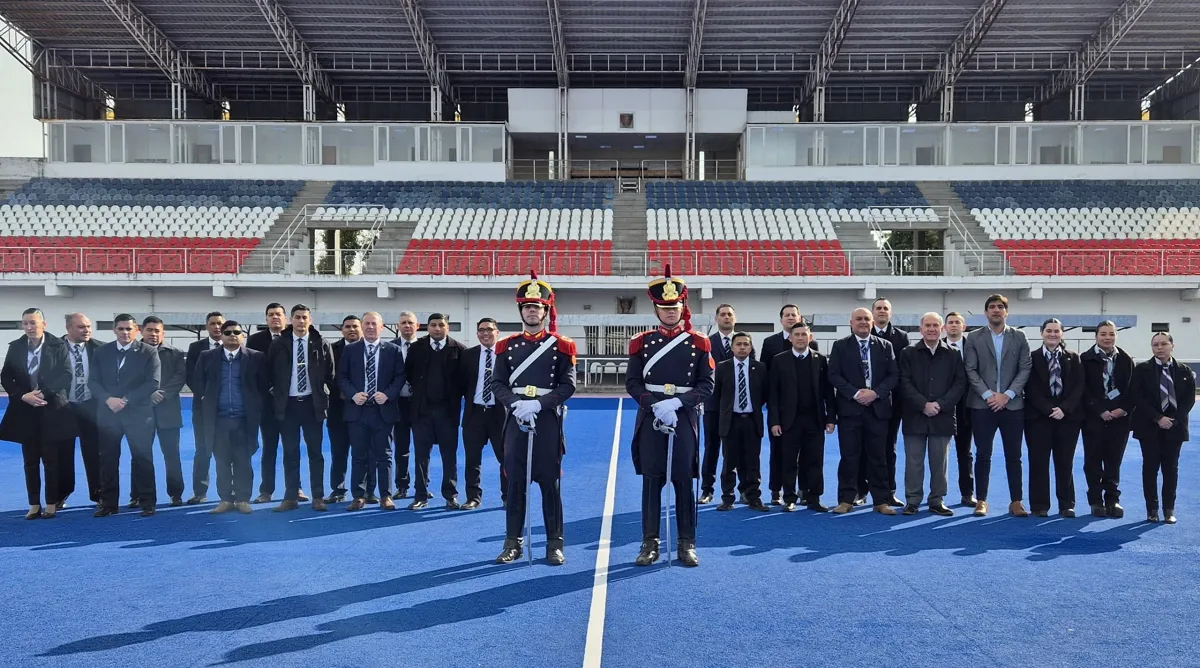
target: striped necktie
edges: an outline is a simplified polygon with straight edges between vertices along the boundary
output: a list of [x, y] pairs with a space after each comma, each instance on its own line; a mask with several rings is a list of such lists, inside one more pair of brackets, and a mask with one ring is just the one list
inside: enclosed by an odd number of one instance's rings
[[867, 341], [859, 341], [860, 357], [865, 385], [868, 390], [871, 386], [871, 372], [869, 358], [869, 349]]
[[309, 390], [308, 385], [308, 376], [306, 366], [305, 348], [303, 339], [297, 339], [296, 354], [297, 394], [302, 395], [307, 394]]
[[747, 363], [744, 361], [738, 363], [738, 372], [737, 391], [739, 396], [738, 411], [744, 413], [749, 411], [748, 387], [746, 369]]
[[38, 382], [37, 375], [40, 365], [40, 358], [41, 352], [40, 347], [34, 351], [28, 362], [27, 370], [32, 389], [38, 389]]
[[367, 344], [366, 383], [366, 393], [369, 399], [375, 396], [377, 389], [377, 368], [376, 364], [377, 352], [377, 346], [371, 344]]
[[484, 370], [482, 398], [485, 405], [491, 405], [493, 401], [493, 395], [490, 386], [493, 374], [493, 351], [489, 348], [485, 348], [485, 366]]
[[1177, 408], [1177, 402], [1172, 373], [1172, 364], [1160, 364], [1161, 373], [1160, 380], [1160, 389], [1161, 409], [1165, 412], [1169, 409], [1173, 409]]
[[723, 336], [723, 341], [724, 355], [726, 359], [732, 357], [731, 349], [731, 345], [730, 338], [726, 336]]
[[1049, 364], [1050, 388], [1052, 396], [1057, 397], [1061, 395], [1063, 387], [1061, 375], [1060, 352], [1056, 350], [1051, 353]]
[[73, 369], [73, 381], [75, 386], [72, 401], [75, 403], [80, 403], [87, 400], [87, 387], [86, 376], [83, 361], [83, 350], [84, 344], [71, 344], [70, 346], [74, 360]]

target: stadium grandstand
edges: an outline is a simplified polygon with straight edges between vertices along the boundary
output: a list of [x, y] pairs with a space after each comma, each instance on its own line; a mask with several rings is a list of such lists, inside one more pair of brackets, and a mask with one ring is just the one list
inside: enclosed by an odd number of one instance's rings
[[[335, 341], [346, 314], [380, 311], [392, 330], [403, 312], [447, 314], [451, 336], [473, 345], [481, 318], [497, 319], [502, 334], [521, 331], [512, 296], [518, 282], [536, 273], [554, 286], [560, 331], [577, 339], [580, 393], [622, 391], [632, 336], [657, 323], [646, 282], [669, 271], [686, 279], [696, 329], [712, 332], [719, 304], [733, 304], [757, 351], [780, 328], [784, 305], [798, 304], [822, 350], [850, 333], [850, 312], [881, 297], [893, 304], [892, 324], [914, 335], [926, 311], [962, 313], [971, 329], [985, 326], [988, 295], [1005, 294], [1011, 301], [1009, 322], [1035, 343], [1046, 318], [1060, 318], [1071, 350], [1091, 350], [1098, 322], [1111, 320], [1136, 359], [1151, 357], [1151, 332], [1175, 336], [1175, 357], [1200, 366], [1200, 0], [0, 0], [0, 47], [29, 73], [2, 86], [33, 90], [33, 114], [44, 130], [44, 155], [36, 158], [0, 157], [0, 331], [19, 337], [21, 312], [37, 305], [60, 332], [63, 314], [90, 314], [99, 339], [111, 340], [112, 319], [120, 313], [165, 319], [168, 342], [182, 348], [205, 337], [206, 314], [219, 310], [249, 332], [266, 327], [264, 308], [269, 303], [312, 306], [313, 324]], [[471, 588], [493, 576], [480, 564], [457, 568], [477, 538], [491, 551], [504, 539], [485, 520], [294, 520], [286, 535], [279, 528], [148, 535], [108, 528], [95, 541], [63, 532], [55, 542], [0, 529], [0, 551], [25, 573], [79, 575], [80, 593], [109, 603], [75, 608], [75, 596], [58, 585], [15, 577], [12, 599], [26, 602], [2, 627], [12, 641], [0, 665], [732, 665], [778, 662], [782, 656], [804, 665], [1188, 665], [1194, 658], [1194, 596], [1158, 580], [1146, 597], [1100, 587], [1137, 573], [1137, 587], [1166, 574], [1195, 579], [1196, 568], [1178, 543], [1156, 543], [1130, 558], [1127, 542], [1145, 546], [1143, 526], [1062, 536], [1048, 521], [1010, 545], [999, 522], [879, 526], [801, 547], [768, 528], [733, 526], [721, 546], [749, 560], [778, 558], [753, 575], [731, 560], [702, 590], [593, 566], [609, 545], [572, 553], [568, 578], [497, 575], [513, 578], [483, 593]], [[609, 531], [626, 553], [638, 519], [619, 502], [595, 513], [566, 517], [569, 538]], [[602, 509], [611, 421], [599, 424], [579, 476], [563, 483], [587, 488]], [[168, 545], [191, 572], [213, 573], [201, 591], [196, 579], [168, 572], [148, 583], [129, 583], [133, 570], [164, 568], [148, 554]], [[95, 571], [61, 556], [88, 549], [92, 565], [101, 559], [131, 598], [104, 598]], [[841, 551], [863, 559], [843, 574], [825, 570], [793, 587]], [[630, 408], [614, 425], [623, 476], [632, 424]], [[657, 626], [677, 608], [694, 626]], [[896, 607], [877, 619], [875, 592]], [[898, 563], [918, 584], [888, 579]], [[292, 565], [299, 555], [316, 555], [318, 568]], [[469, 541], [434, 523], [469, 528]], [[407, 564], [410, 545], [427, 551]]]

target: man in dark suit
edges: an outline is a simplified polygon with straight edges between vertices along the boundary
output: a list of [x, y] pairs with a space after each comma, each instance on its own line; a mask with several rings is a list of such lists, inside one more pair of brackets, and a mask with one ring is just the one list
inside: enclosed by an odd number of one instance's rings
[[[833, 433], [837, 420], [835, 393], [829, 378], [828, 360], [811, 347], [811, 327], [802, 320], [792, 327], [790, 335], [791, 349], [776, 356], [769, 375], [768, 423], [772, 433], [780, 437], [783, 454], [783, 487], [785, 512], [794, 512], [798, 500], [813, 512], [828, 512], [828, 508], [821, 504], [820, 498], [824, 491], [824, 438]], [[797, 495], [797, 487], [803, 492]]]
[[1050, 468], [1052, 458], [1055, 471], [1055, 484], [1061, 517], [1072, 518], [1076, 516], [1074, 508], [1076, 499], [1073, 475], [1074, 459], [1084, 415], [1082, 400], [1085, 384], [1082, 366], [1078, 354], [1063, 348], [1063, 330], [1061, 321], [1050, 317], [1041, 326], [1043, 346], [1031, 354], [1031, 374], [1025, 388], [1027, 407], [1025, 411], [1025, 438], [1029, 452], [1030, 509], [1035, 516], [1047, 518], [1050, 507]]
[[311, 310], [304, 304], [295, 304], [291, 311], [291, 328], [283, 332], [271, 345], [267, 358], [268, 373], [272, 388], [272, 404], [283, 445], [285, 480], [285, 496], [275, 513], [298, 509], [300, 487], [301, 433], [307, 450], [313, 496], [312, 506], [315, 511], [327, 511], [323, 493], [325, 472], [322, 448], [329, 390], [335, 382], [331, 347], [312, 324]]
[[[399, 407], [399, 418], [393, 428], [395, 481], [397, 491], [395, 498], [407, 498], [411, 483], [410, 466], [412, 435], [412, 425], [411, 414], [412, 392], [411, 383], [406, 382], [397, 402]], [[399, 336], [393, 342], [401, 349], [402, 357], [407, 364], [408, 352], [417, 341], [417, 334], [419, 330], [419, 322], [416, 314], [411, 311], [402, 311], [399, 316], [398, 325]]]
[[1124, 510], [1120, 503], [1120, 471], [1131, 430], [1131, 416], [1134, 411], [1134, 402], [1130, 389], [1134, 366], [1132, 358], [1122, 349], [1117, 346], [1117, 328], [1112, 321], [1105, 320], [1098, 325], [1096, 331], [1096, 345], [1083, 353], [1080, 358], [1084, 373], [1084, 405], [1085, 415], [1083, 429], [1084, 465], [1088, 502], [1093, 516], [1123, 518]]
[[[346, 480], [351, 449], [349, 426], [344, 417], [345, 399], [339, 389], [330, 392], [327, 422], [331, 453], [330, 480], [330, 494], [325, 500], [327, 504], [343, 502], [348, 491]], [[357, 315], [347, 315], [343, 320], [341, 328], [342, 338], [330, 345], [335, 369], [340, 373], [342, 354], [347, 345], [359, 341], [362, 337], [362, 321]], [[367, 490], [374, 490], [374, 475], [368, 475]]]
[[[363, 336], [361, 340], [346, 345], [338, 365], [337, 385], [345, 399], [344, 418], [349, 427], [353, 459], [352, 473], [353, 501], [346, 510], [355, 511], [365, 508], [369, 479], [377, 480], [381, 507], [385, 510], [395, 510], [391, 487], [392, 482], [390, 436], [399, 411], [396, 401], [405, 382], [404, 367], [399, 349], [393, 344], [379, 339], [385, 325], [382, 316], [376, 312], [367, 312], [362, 319]], [[369, 477], [368, 470], [375, 474]]]
[[1190, 440], [1189, 423], [1190, 413], [1195, 404], [1196, 382], [1195, 374], [1189, 366], [1173, 358], [1174, 343], [1172, 335], [1164, 331], [1153, 334], [1151, 342], [1153, 358], [1135, 366], [1131, 389], [1136, 407], [1133, 414], [1133, 435], [1141, 444], [1143, 461], [1142, 474], [1148, 522], [1157, 523], [1159, 519], [1159, 493], [1158, 476], [1160, 469], [1162, 474], [1161, 498], [1164, 521], [1168, 524], [1176, 524], [1175, 506], [1177, 497], [1179, 461], [1182, 444]]
[[940, 314], [930, 312], [922, 316], [920, 328], [922, 340], [901, 350], [898, 364], [900, 371], [899, 401], [893, 410], [902, 414], [906, 458], [905, 481], [906, 504], [902, 512], [906, 515], [915, 515], [924, 496], [923, 486], [925, 460], [928, 455], [930, 478], [929, 511], [942, 516], [952, 516], [954, 512], [943, 503], [948, 490], [948, 461], [950, 441], [955, 432], [955, 409], [966, 390], [966, 376], [961, 356], [940, 339], [944, 327]]
[[[753, 344], [751, 336], [744, 332], [736, 332], [731, 337], [731, 358], [717, 364], [714, 373], [714, 388], [712, 396], [717, 398], [717, 407], [714, 416], [718, 423], [718, 433], [724, 452], [724, 464], [721, 475], [722, 501], [717, 511], [733, 510], [735, 484], [743, 502], [752, 509], [763, 513], [770, 510], [761, 500], [761, 444], [763, 436], [763, 421], [762, 410], [766, 396], [767, 376], [766, 366], [752, 358]], [[721, 345], [723, 341], [717, 340], [713, 345]]]
[[[161, 318], [149, 315], [142, 322], [142, 342], [157, 351], [160, 360], [161, 378], [159, 389], [152, 394], [154, 425], [165, 463], [168, 491], [172, 506], [183, 506], [184, 481], [180, 452], [180, 431], [183, 426], [180, 393], [185, 382], [186, 372], [183, 352], [165, 343], [165, 325]], [[140, 500], [134, 495], [138, 485], [133, 481], [131, 471], [131, 499], [130, 508], [140, 507]]]
[[[261, 438], [262, 442], [260, 493], [251, 503], [271, 503], [276, 484], [278, 455], [281, 436], [278, 419], [272, 407], [274, 403], [273, 395], [267, 393], [264, 397], [264, 405], [268, 408], [262, 412]], [[272, 344], [281, 337], [287, 326], [287, 312], [280, 303], [270, 303], [266, 309], [267, 328], [248, 336], [244, 346], [267, 356]], [[309, 500], [302, 487], [298, 492], [297, 501], [303, 503]], [[272, 375], [268, 367], [268, 381], [272, 381]]]
[[[971, 410], [966, 406], [969, 389], [963, 393], [955, 409], [955, 431], [954, 440], [958, 466], [958, 479], [963, 505], [974, 508], [976, 504], [974, 478], [974, 461], [972, 450]], [[955, 352], [964, 363], [964, 374], [965, 370], [966, 322], [963, 314], [956, 312], [950, 312], [945, 317], [943, 340], [951, 350]]]
[[[780, 309], [779, 314], [782, 331], [777, 334], [772, 334], [764, 339], [759, 359], [769, 371], [773, 362], [778, 355], [791, 349], [790, 331], [796, 323], [804, 320], [797, 304], [786, 304]], [[769, 461], [768, 484], [772, 494], [772, 505], [783, 505], [781, 490], [783, 477], [782, 443], [780, 437], [769, 434]], [[817, 342], [810, 337], [809, 348], [814, 351], [818, 350]]]
[[[97, 422], [97, 403], [89, 388], [89, 380], [95, 353], [103, 344], [92, 338], [92, 323], [88, 317], [80, 312], [66, 315], [66, 333], [65, 342], [68, 353], [68, 363], [72, 371], [72, 384], [68, 396], [86, 476], [89, 499], [99, 505], [99, 493], [101, 484], [99, 438]], [[58, 504], [60, 511], [66, 504], [66, 500], [75, 489], [76, 479], [74, 438], [64, 443], [64, 449], [59, 458], [61, 499]]]
[[[880, 298], [872, 303], [873, 327], [873, 335], [891, 343], [894, 355], [899, 359], [900, 352], [909, 345], [909, 338], [906, 332], [891, 325], [892, 305], [888, 299]], [[906, 505], [900, 501], [896, 495], [897, 485], [897, 444], [901, 421], [901, 411], [894, 410], [888, 424], [885, 454], [887, 465], [887, 485], [892, 493], [889, 503], [894, 507], [902, 507]], [[859, 482], [859, 499], [865, 499], [869, 488], [865, 468]]]
[[[723, 445], [719, 427], [720, 421], [720, 405], [715, 392], [704, 402], [704, 446], [701, 475], [701, 495], [697, 503], [702, 504], [711, 503], [714, 495], [718, 462]], [[712, 360], [719, 366], [721, 362], [733, 358], [732, 341], [736, 324], [736, 312], [731, 304], [722, 304], [717, 307], [715, 315], [718, 331], [709, 336]], [[754, 347], [751, 342], [751, 355]]]
[[101, 501], [95, 517], [105, 517], [119, 513], [119, 469], [122, 439], [126, 439], [130, 449], [135, 495], [141, 501], [142, 517], [156, 514], [156, 483], [153, 459], [154, 422], [152, 396], [159, 388], [161, 376], [161, 363], [156, 349], [134, 339], [139, 327], [131, 314], [120, 314], [114, 318], [115, 341], [101, 347], [94, 356], [88, 387], [97, 403], [101, 461]]
[[496, 402], [494, 394], [490, 387], [495, 368], [496, 346], [498, 339], [498, 324], [493, 318], [483, 318], [477, 322], [477, 338], [480, 344], [465, 351], [460, 369], [462, 375], [461, 386], [464, 392], [464, 407], [462, 419], [462, 437], [466, 456], [465, 473], [467, 489], [467, 501], [460, 507], [465, 510], [477, 509], [482, 501], [482, 455], [485, 445], [490, 442], [495, 457], [500, 465], [500, 491], [502, 503], [507, 503], [507, 478], [503, 465], [503, 432], [505, 420], [504, 406]]
[[405, 363], [405, 373], [413, 392], [411, 407], [412, 426], [417, 456], [416, 494], [408, 509], [415, 510], [426, 508], [432, 496], [429, 490], [429, 463], [433, 445], [438, 444], [443, 466], [441, 491], [448, 509], [459, 509], [457, 486], [457, 456], [459, 407], [462, 393], [459, 383], [461, 377], [459, 369], [465, 347], [448, 335], [449, 327], [448, 317], [440, 313], [432, 313], [427, 320], [428, 336], [421, 338], [410, 350]]
[[850, 324], [853, 334], [834, 343], [829, 360], [829, 380], [837, 392], [837, 406], [839, 441], [841, 456], [838, 470], [839, 486], [839, 504], [833, 512], [843, 514], [852, 511], [858, 496], [862, 457], [867, 459], [867, 477], [875, 511], [885, 515], [895, 515], [896, 511], [890, 504], [892, 494], [886, 483], [886, 447], [887, 425], [893, 411], [892, 396], [899, 383], [898, 367], [891, 343], [872, 334], [872, 311], [860, 307], [852, 313]]
[[216, 488], [221, 501], [210, 513], [221, 514], [236, 510], [243, 514], [252, 513], [250, 499], [253, 492], [252, 456], [257, 447], [262, 411], [271, 409], [263, 400], [269, 385], [265, 355], [242, 345], [246, 338], [239, 322], [223, 321], [222, 348], [201, 352], [195, 368], [196, 385], [193, 392], [202, 398], [200, 419], [205, 422], [204, 433], [210, 436], [216, 467]]
[[188, 386], [192, 389], [193, 395], [191, 411], [195, 444], [195, 454], [193, 462], [193, 496], [186, 501], [189, 506], [207, 502], [211, 465], [213, 456], [211, 443], [203, 431], [204, 421], [198, 418], [204, 413], [199, 394], [195, 390], [196, 385], [195, 368], [203, 352], [221, 347], [222, 331], [225, 320], [224, 316], [216, 310], [207, 314], [205, 325], [208, 336], [189, 345], [186, 357], [186, 377]]
[[[21, 443], [29, 507], [25, 519], [54, 518], [62, 497], [60, 489], [61, 469], [58, 458], [65, 450], [64, 442], [74, 438], [74, 422], [67, 397], [71, 381], [66, 349], [61, 340], [46, 332], [44, 316], [40, 309], [29, 308], [22, 315], [22, 328], [26, 334], [10, 344], [0, 374], [0, 385], [9, 394], [10, 402], [0, 423], [0, 440]], [[42, 505], [42, 468], [45, 472], [45, 506]]]

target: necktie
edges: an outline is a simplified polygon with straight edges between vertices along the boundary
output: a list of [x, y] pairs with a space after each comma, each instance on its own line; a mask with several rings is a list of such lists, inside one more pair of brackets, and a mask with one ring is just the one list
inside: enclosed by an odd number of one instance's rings
[[729, 337], [723, 337], [724, 356], [727, 358], [731, 357], [731, 345]]
[[1171, 372], [1171, 364], [1160, 365], [1162, 373], [1160, 379], [1160, 388], [1161, 408], [1165, 412], [1169, 409], [1173, 409], [1177, 407], [1177, 401], [1174, 388], [1173, 378]]
[[950, 343], [951, 348], [957, 352], [961, 357], [961, 351], [959, 348], [958, 343], [954, 342]]
[[87, 400], [86, 394], [87, 390], [82, 350], [84, 344], [72, 344], [71, 348], [74, 359], [73, 372], [75, 386], [73, 396], [73, 400], [76, 404]]
[[118, 347], [117, 354], [117, 377], [119, 381], [122, 369], [125, 362], [128, 349], [123, 350]]
[[402, 357], [406, 360], [409, 343], [408, 341], [402, 341]]
[[214, 341], [210, 339], [210, 350], [215, 349], [220, 345], [220, 342], [216, 341]]
[[297, 339], [296, 355], [297, 393], [303, 395], [308, 393], [308, 377], [306, 367], [305, 348], [303, 339]]
[[869, 349], [867, 341], [859, 341], [860, 357], [865, 385], [868, 390], [871, 386], [871, 378], [869, 358]]
[[377, 390], [376, 346], [372, 345], [367, 345], [366, 382], [366, 393], [369, 397], [373, 397]]
[[440, 351], [441, 347], [441, 341], [434, 341], [434, 350], [436, 351]]
[[482, 398], [485, 405], [490, 405], [494, 399], [490, 388], [490, 383], [492, 379], [493, 371], [493, 351], [489, 348], [485, 350], [485, 366], [484, 370]]
[[1105, 353], [1101, 352], [1104, 358], [1105, 364], [1103, 376], [1104, 383], [1104, 387], [1106, 394], [1111, 392], [1116, 387], [1113, 379], [1115, 367], [1115, 350], [1111, 353]]
[[746, 367], [746, 363], [742, 362], [738, 364], [738, 376], [737, 389], [739, 397], [738, 410], [743, 413], [749, 411], [749, 405], [747, 388]]
[[1057, 350], [1051, 353], [1051, 357], [1049, 362], [1050, 388], [1052, 396], [1057, 397], [1061, 395], [1062, 391], [1061, 366], [1060, 363], [1060, 354]]
[[40, 364], [40, 351], [35, 351], [29, 360], [27, 369], [33, 390], [38, 388], [37, 378], [37, 374]]

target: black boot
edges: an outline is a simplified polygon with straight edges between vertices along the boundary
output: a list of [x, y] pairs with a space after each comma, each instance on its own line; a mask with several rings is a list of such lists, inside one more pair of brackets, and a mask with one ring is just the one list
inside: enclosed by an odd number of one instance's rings
[[678, 543], [678, 559], [681, 564], [686, 567], [696, 567], [700, 564], [695, 548], [695, 540], [680, 540]]
[[522, 558], [523, 554], [522, 544], [523, 540], [520, 538], [516, 539], [506, 539], [504, 543], [502, 551], [496, 559], [496, 563], [501, 564], [510, 564]]
[[564, 541], [561, 539], [547, 541], [546, 558], [549, 565], [559, 566], [565, 564], [565, 556], [563, 551]]
[[656, 539], [646, 539], [642, 541], [640, 552], [635, 562], [636, 566], [648, 566], [656, 562], [659, 558], [659, 541]]

